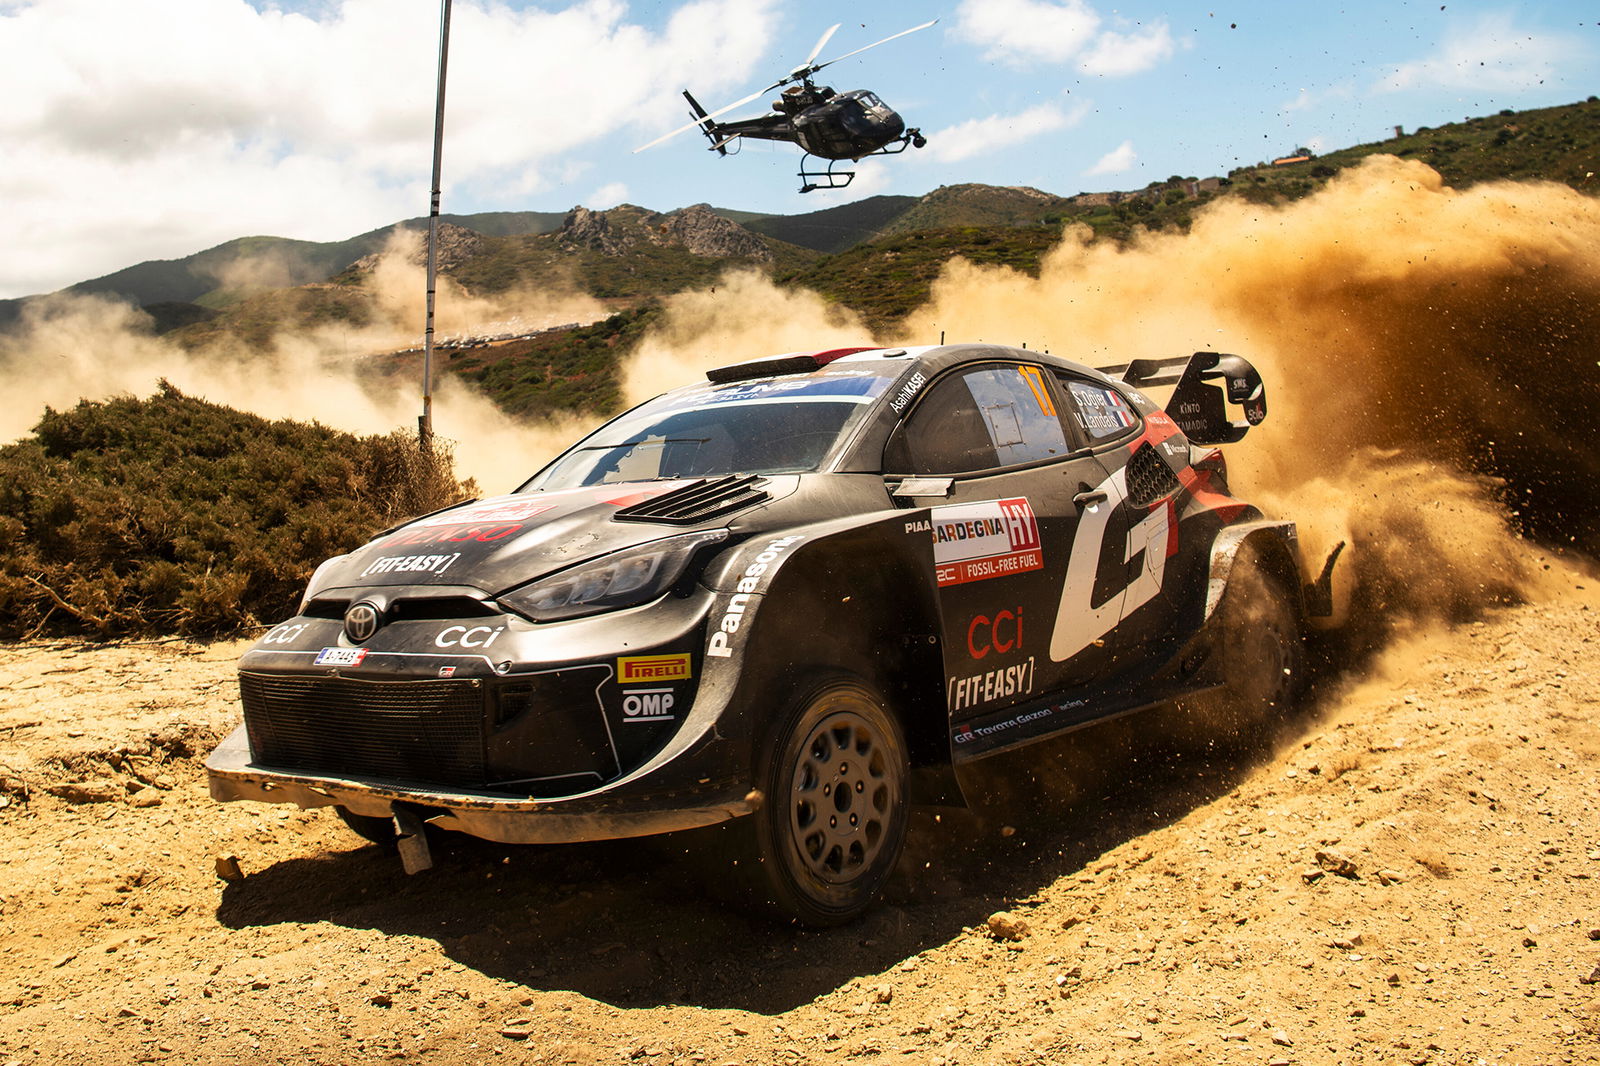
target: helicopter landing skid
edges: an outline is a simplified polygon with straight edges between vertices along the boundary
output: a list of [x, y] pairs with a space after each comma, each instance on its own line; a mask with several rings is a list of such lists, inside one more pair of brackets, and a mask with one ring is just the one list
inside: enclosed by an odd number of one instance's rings
[[805, 161], [813, 157], [807, 155], [802, 162], [802, 168], [798, 175], [802, 180], [801, 194], [820, 189], [834, 189], [847, 187], [856, 176], [854, 171], [833, 171], [838, 160], [830, 160], [827, 168], [822, 171], [808, 171], [805, 167]]
[[[803, 182], [800, 192], [805, 193], [820, 189], [844, 188], [850, 184], [856, 175], [854, 171], [833, 171], [838, 160], [831, 160], [824, 171], [809, 171], [805, 169], [805, 161], [813, 158], [809, 154], [804, 157], [799, 175]], [[921, 148], [927, 143], [919, 128], [907, 130], [903, 137], [864, 156], [901, 154], [909, 147]], [[824, 179], [814, 181], [808, 179]]]

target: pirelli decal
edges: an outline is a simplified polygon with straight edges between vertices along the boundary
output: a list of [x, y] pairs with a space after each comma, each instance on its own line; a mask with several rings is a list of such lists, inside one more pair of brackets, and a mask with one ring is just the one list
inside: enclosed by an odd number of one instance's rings
[[686, 680], [691, 677], [691, 659], [688, 653], [665, 655], [622, 657], [617, 660], [617, 681], [621, 684]]

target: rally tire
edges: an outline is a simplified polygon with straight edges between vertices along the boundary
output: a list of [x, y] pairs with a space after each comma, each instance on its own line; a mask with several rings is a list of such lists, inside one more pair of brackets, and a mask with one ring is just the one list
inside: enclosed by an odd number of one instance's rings
[[751, 820], [758, 901], [780, 917], [813, 927], [835, 926], [853, 920], [874, 904], [900, 858], [908, 821], [909, 757], [902, 726], [873, 689], [856, 679], [836, 678], [823, 682], [793, 704], [765, 746], [758, 767], [765, 800]]
[[1290, 584], [1277, 570], [1269, 567], [1256, 551], [1246, 545], [1232, 570], [1226, 591], [1217, 611], [1218, 647], [1224, 672], [1224, 688], [1214, 696], [1213, 722], [1223, 743], [1253, 743], [1267, 738], [1293, 707], [1304, 687], [1306, 664], [1302, 619]]

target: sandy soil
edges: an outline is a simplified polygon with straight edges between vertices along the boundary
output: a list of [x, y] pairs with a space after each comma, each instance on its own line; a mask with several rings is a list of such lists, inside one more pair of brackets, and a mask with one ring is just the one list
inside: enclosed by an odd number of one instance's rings
[[[1600, 590], [1576, 577], [1564, 596], [1413, 635], [1327, 678], [1275, 748], [1242, 760], [1161, 750], [1139, 726], [1100, 729], [1030, 761], [995, 768], [1001, 780], [1044, 767], [1054, 786], [983, 813], [923, 818], [888, 903], [852, 928], [817, 934], [768, 925], [718, 904], [673, 842], [518, 850], [460, 839], [438, 850], [436, 870], [408, 879], [394, 857], [353, 837], [331, 814], [208, 800], [199, 759], [236, 716], [232, 644], [31, 644], [0, 647], [0, 833], [0, 1064], [149, 1062], [700, 1063], [1310, 1063], [1562, 1063], [1600, 1061], [1600, 701]], [[219, 880], [216, 860], [237, 855], [243, 880]]]

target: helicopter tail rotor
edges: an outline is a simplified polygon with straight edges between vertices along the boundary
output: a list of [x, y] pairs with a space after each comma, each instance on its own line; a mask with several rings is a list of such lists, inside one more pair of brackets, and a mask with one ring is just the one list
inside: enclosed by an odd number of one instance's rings
[[713, 148], [721, 155], [727, 155], [727, 144], [734, 138], [720, 136], [718, 124], [709, 117], [707, 112], [688, 90], [684, 90], [683, 94], [697, 118], [697, 124], [706, 136], [712, 143]]

